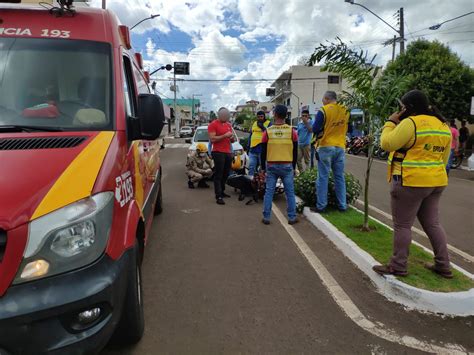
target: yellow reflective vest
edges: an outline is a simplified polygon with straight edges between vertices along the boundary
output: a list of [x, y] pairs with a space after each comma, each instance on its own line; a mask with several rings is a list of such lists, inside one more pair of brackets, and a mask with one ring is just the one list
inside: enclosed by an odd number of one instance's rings
[[420, 115], [407, 118], [412, 120], [414, 124], [416, 137], [413, 146], [406, 150], [401, 150], [391, 153], [388, 160], [388, 181], [391, 181], [392, 173], [392, 166], [394, 162], [401, 162], [401, 168], [402, 182], [403, 186], [418, 187], [432, 187], [447, 186], [448, 180], [445, 164], [443, 158], [446, 149], [450, 149], [451, 137], [451, 132], [447, 124], [442, 122], [437, 117], [426, 115]]
[[292, 127], [286, 124], [281, 125], [273, 125], [267, 128], [268, 141], [267, 144], [267, 162], [287, 162], [291, 163], [293, 160], [293, 150]]
[[[261, 128], [257, 125], [257, 122], [254, 122], [252, 126], [251, 135], [250, 147], [253, 148], [262, 142], [263, 132]], [[269, 128], [268, 127], [270, 123], [270, 120], [266, 120], [263, 124], [265, 128]]]
[[324, 126], [322, 134], [318, 141], [318, 147], [330, 147], [334, 146], [338, 147], [345, 148], [346, 144], [346, 136], [348, 127], [349, 117], [350, 115], [346, 107], [336, 103], [331, 103], [322, 107], [321, 110], [324, 116]]

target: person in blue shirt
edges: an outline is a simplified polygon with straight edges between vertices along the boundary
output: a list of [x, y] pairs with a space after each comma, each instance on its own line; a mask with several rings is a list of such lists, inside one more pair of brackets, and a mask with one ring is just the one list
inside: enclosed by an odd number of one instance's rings
[[303, 110], [301, 115], [301, 119], [297, 126], [298, 140], [298, 154], [297, 163], [298, 169], [300, 173], [304, 171], [310, 167], [311, 147], [312, 131], [312, 127], [313, 123], [308, 110]]

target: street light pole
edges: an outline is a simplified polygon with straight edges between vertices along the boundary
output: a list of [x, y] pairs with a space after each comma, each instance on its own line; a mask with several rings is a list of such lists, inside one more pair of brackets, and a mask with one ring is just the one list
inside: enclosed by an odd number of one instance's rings
[[399, 12], [400, 20], [400, 27], [401, 28], [397, 29], [391, 25], [381, 17], [371, 10], [365, 6], [361, 4], [355, 2], [355, 0], [345, 0], [345, 2], [352, 4], [350, 5], [355, 5], [359, 6], [363, 8], [375, 16], [380, 20], [383, 22], [393, 30], [399, 34], [400, 38], [400, 54], [404, 54], [405, 45], [404, 40], [405, 42], [404, 33], [404, 9], [400, 8]]
[[[151, 16], [144, 19], [143, 19], [131, 27], [130, 26], [130, 31], [132, 30], [139, 25], [145, 21], [153, 19], [160, 16], [161, 15], [157, 14], [155, 15], [151, 15]], [[102, 1], [105, 2], [105, 0]]]

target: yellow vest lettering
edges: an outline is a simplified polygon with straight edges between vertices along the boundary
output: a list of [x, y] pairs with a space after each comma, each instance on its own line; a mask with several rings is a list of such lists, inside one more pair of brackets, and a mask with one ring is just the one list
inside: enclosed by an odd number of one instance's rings
[[401, 162], [402, 180], [403, 186], [420, 187], [432, 187], [445, 186], [449, 183], [443, 158], [445, 150], [450, 148], [451, 134], [449, 127], [434, 116], [424, 115], [418, 115], [406, 119], [412, 119], [415, 125], [415, 129], [416, 137], [414, 145], [404, 153], [402, 152], [392, 152], [389, 157], [388, 162], [388, 180], [391, 181], [393, 162]]
[[[252, 126], [251, 137], [250, 147], [253, 148], [262, 142], [263, 132], [259, 126], [258, 127], [257, 122], [254, 122]], [[263, 124], [265, 128], [268, 128], [270, 121], [266, 120]]]
[[283, 125], [274, 125], [267, 128], [268, 141], [267, 148], [267, 162], [293, 162], [293, 150], [292, 127], [285, 124]]
[[331, 103], [322, 107], [321, 111], [324, 113], [324, 127], [323, 132], [318, 144], [319, 147], [329, 147], [333, 146], [345, 148], [346, 142], [346, 137], [349, 119], [350, 114], [344, 106], [335, 103]]

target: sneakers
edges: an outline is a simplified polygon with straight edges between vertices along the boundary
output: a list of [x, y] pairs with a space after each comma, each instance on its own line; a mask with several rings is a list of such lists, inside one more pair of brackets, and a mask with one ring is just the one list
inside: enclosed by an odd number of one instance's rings
[[232, 197], [224, 192], [222, 193], [222, 197], [227, 198], [229, 198]]
[[432, 264], [425, 264], [424, 267], [429, 270], [439, 275], [444, 278], [448, 279], [452, 279], [454, 277], [451, 271], [452, 270], [440, 270], [436, 268], [436, 265]]
[[223, 198], [220, 197], [216, 199], [216, 203], [220, 205], [225, 205], [225, 200], [224, 202]]
[[296, 218], [292, 220], [287, 221], [289, 222], [288, 223], [289, 225], [293, 225], [299, 222], [297, 218]]
[[320, 213], [325, 213], [326, 211], [326, 209], [319, 209], [316, 207], [310, 207], [310, 210], [313, 212], [318, 213], [322, 214]]
[[398, 271], [394, 269], [389, 265], [376, 265], [371, 269], [380, 275], [390, 275], [399, 276], [403, 277], [408, 275], [408, 272], [406, 271]]
[[195, 187], [193, 182], [189, 181], [188, 182], [188, 186], [190, 189], [194, 189]]
[[270, 221], [266, 219], [263, 218], [261, 222], [266, 225], [269, 225], [270, 223]]

